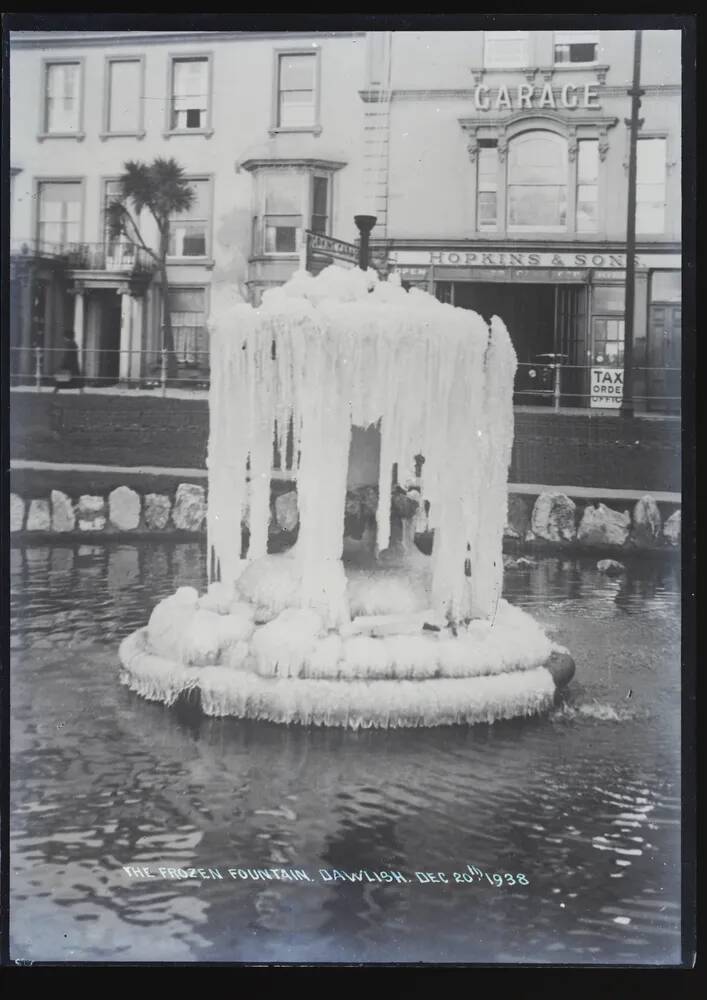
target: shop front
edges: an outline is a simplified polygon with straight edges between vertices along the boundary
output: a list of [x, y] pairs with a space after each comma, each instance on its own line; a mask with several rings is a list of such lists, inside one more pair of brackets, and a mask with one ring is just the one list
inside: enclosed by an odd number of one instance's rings
[[[607, 411], [619, 409], [622, 399], [624, 350], [625, 254], [601, 250], [548, 252], [515, 248], [499, 250], [394, 250], [389, 253], [389, 267], [408, 284], [424, 288], [445, 302], [480, 313], [487, 321], [497, 314], [508, 326], [518, 357], [516, 405], [546, 405]], [[679, 413], [680, 399], [680, 301], [681, 275], [679, 254], [639, 254], [636, 259], [636, 279], [634, 381], [637, 411]]]

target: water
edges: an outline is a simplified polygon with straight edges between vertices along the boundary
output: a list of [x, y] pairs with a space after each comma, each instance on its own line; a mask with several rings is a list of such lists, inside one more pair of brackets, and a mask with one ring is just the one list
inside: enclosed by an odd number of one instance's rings
[[[565, 702], [546, 717], [485, 726], [406, 731], [305, 730], [255, 722], [193, 718], [140, 699], [118, 684], [117, 646], [122, 636], [145, 624], [155, 602], [181, 585], [204, 586], [204, 554], [198, 545], [145, 544], [138, 546], [29, 547], [12, 549], [11, 955], [14, 959], [53, 960], [312, 962], [473, 962], [676, 963], [680, 961], [680, 742], [679, 571], [676, 563], [635, 562], [624, 580], [601, 576], [590, 559], [544, 559], [531, 568], [506, 570], [505, 596], [530, 610], [575, 657], [578, 670]], [[218, 868], [223, 880], [129, 879], [123, 866]], [[400, 871], [410, 883], [322, 881], [318, 870]], [[233, 880], [228, 868], [303, 868], [313, 881]], [[516, 880], [454, 882], [470, 866]], [[446, 873], [449, 883], [418, 882], [416, 872]]]

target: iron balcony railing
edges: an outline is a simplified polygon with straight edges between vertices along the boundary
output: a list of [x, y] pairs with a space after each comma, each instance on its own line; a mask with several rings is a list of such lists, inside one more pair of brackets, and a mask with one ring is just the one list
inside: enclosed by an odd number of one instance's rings
[[98, 243], [74, 242], [58, 243], [36, 240], [13, 240], [11, 244], [12, 258], [41, 259], [53, 260], [72, 270], [87, 270], [106, 271], [127, 274], [138, 274], [148, 276], [154, 272], [156, 265], [154, 259], [141, 247], [133, 243], [121, 241]]
[[[79, 353], [79, 366], [82, 374], [71, 384], [74, 389], [109, 387], [119, 384], [134, 389], [167, 389], [206, 390], [209, 385], [209, 355], [204, 336], [184, 338], [175, 330], [175, 366], [169, 366], [167, 350], [132, 350], [83, 348]], [[516, 373], [513, 402], [518, 406], [541, 406], [557, 410], [598, 408], [603, 411], [619, 409], [622, 370], [621, 366], [520, 363]], [[676, 367], [634, 366], [634, 401], [645, 412], [679, 414], [681, 406], [681, 369]], [[56, 376], [61, 371], [65, 349], [60, 346], [52, 348], [34, 347], [10, 348], [11, 386], [34, 386], [38, 391], [57, 386]], [[614, 391], [603, 394], [591, 389], [596, 369], [610, 373]], [[167, 374], [172, 367], [176, 368], [176, 374]]]

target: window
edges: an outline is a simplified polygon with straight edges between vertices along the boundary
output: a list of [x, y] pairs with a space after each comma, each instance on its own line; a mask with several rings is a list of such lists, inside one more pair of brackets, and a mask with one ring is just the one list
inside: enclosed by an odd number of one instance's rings
[[173, 58], [171, 64], [171, 97], [170, 130], [206, 130], [208, 125], [209, 91], [209, 61], [207, 57], [197, 58]]
[[328, 224], [329, 182], [327, 177], [315, 175], [312, 179], [312, 197], [311, 220], [310, 230], [316, 233], [328, 234]]
[[497, 183], [498, 167], [497, 142], [489, 140], [480, 140], [479, 144], [477, 164], [477, 229], [495, 229], [497, 221]]
[[302, 240], [303, 208], [303, 187], [301, 174], [273, 172], [267, 176], [265, 198], [265, 228], [264, 249], [266, 253], [294, 253], [298, 251]]
[[65, 134], [80, 133], [80, 62], [62, 62], [46, 64], [45, 89], [45, 105], [43, 127], [43, 132], [47, 134]]
[[42, 243], [61, 245], [79, 242], [81, 237], [82, 186], [80, 181], [67, 181], [63, 182], [43, 182], [39, 184], [38, 231], [38, 240]]
[[133, 134], [140, 131], [142, 124], [142, 63], [140, 59], [110, 59], [108, 63], [107, 78], [107, 108], [106, 133]]
[[206, 179], [189, 179], [189, 183], [193, 190], [195, 196], [191, 207], [186, 211], [173, 216], [170, 220], [170, 238], [168, 255], [175, 258], [192, 257], [204, 257], [208, 255], [208, 233], [210, 214], [210, 181]]
[[593, 348], [592, 363], [596, 365], [607, 365], [618, 366], [623, 364], [624, 342], [624, 320], [619, 318], [601, 317], [595, 316], [593, 320]]
[[562, 229], [567, 225], [567, 142], [552, 132], [535, 131], [521, 134], [509, 142], [508, 181], [508, 228]]
[[680, 304], [682, 299], [682, 271], [656, 271], [652, 273], [651, 288], [651, 302], [672, 303], [676, 303]]
[[554, 47], [554, 64], [568, 64], [577, 63], [584, 64], [596, 62], [598, 50], [598, 33], [590, 31], [555, 32]]
[[103, 245], [105, 252], [106, 268], [110, 270], [134, 264], [135, 246], [121, 233], [117, 233], [112, 229], [108, 212], [108, 207], [113, 201], [118, 200], [121, 194], [121, 184], [117, 179], [104, 181], [102, 212]]
[[663, 233], [665, 224], [666, 168], [666, 138], [640, 138], [637, 144], [636, 211], [636, 232], [641, 233]]
[[206, 308], [206, 292], [204, 288], [170, 287], [168, 300], [177, 362], [180, 366], [193, 366], [203, 370], [208, 369], [208, 347], [205, 324]]
[[589, 232], [596, 231], [598, 220], [598, 173], [599, 169], [598, 140], [592, 139], [587, 139], [578, 141], [577, 150], [577, 182], [576, 205], [576, 232]]
[[510, 31], [492, 32], [484, 32], [484, 68], [510, 68], [527, 66], [529, 61], [529, 33], [524, 31]]
[[316, 125], [316, 113], [315, 86], [317, 53], [302, 53], [282, 54], [278, 55], [278, 93], [277, 128], [310, 128]]

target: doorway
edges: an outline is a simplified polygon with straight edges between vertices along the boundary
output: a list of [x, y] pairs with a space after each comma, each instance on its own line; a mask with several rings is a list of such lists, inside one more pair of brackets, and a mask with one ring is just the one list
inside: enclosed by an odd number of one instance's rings
[[110, 385], [119, 382], [120, 366], [121, 309], [121, 296], [113, 289], [96, 291], [99, 303], [98, 355], [94, 369], [98, 385]]

